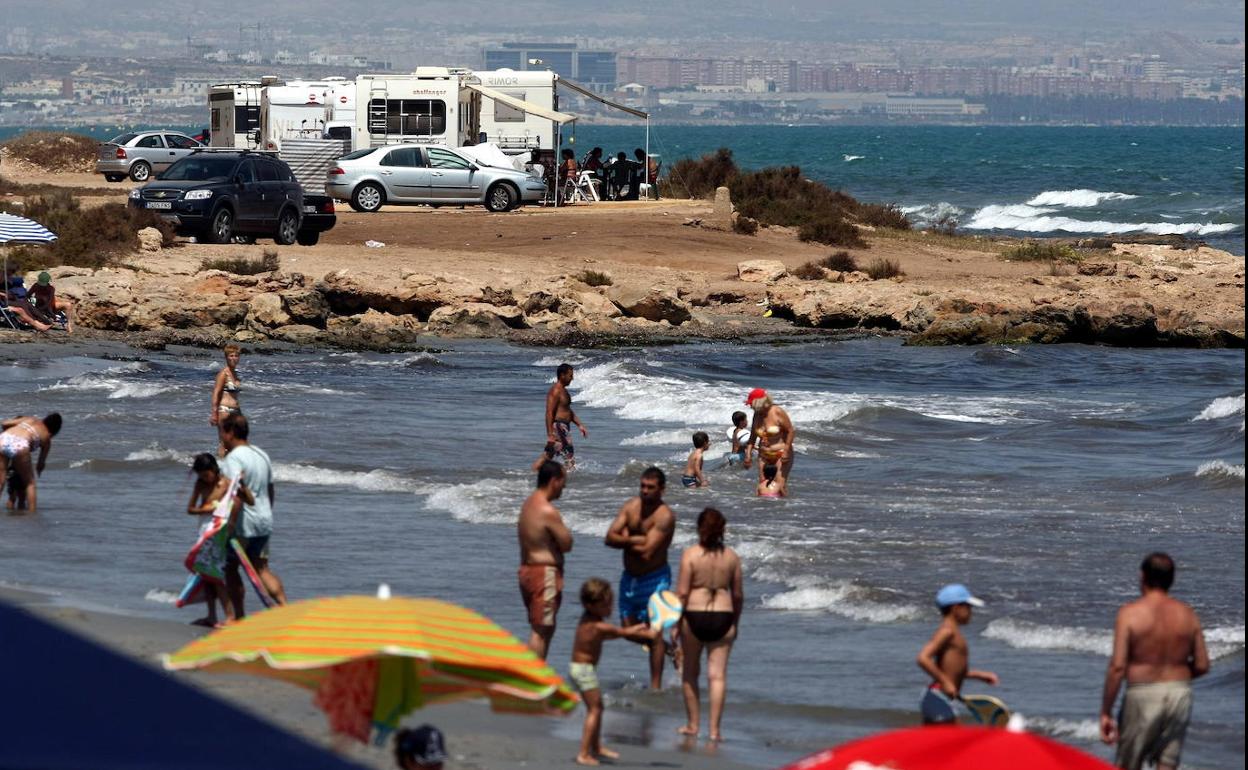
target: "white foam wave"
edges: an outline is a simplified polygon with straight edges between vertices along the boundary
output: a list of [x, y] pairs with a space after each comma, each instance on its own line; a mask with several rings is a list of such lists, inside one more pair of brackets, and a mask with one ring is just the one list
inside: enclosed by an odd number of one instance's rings
[[1196, 417], [1192, 418], [1193, 421], [1215, 420], [1233, 416], [1243, 416], [1245, 412], [1245, 393], [1238, 396], [1216, 398], [1206, 406]]
[[581, 354], [569, 354], [562, 356], [544, 356], [536, 361], [531, 365], [536, 367], [551, 368], [557, 367], [561, 364], [566, 363], [574, 366], [578, 366], [587, 362], [591, 359]]
[[1054, 206], [1080, 208], [1093, 207], [1105, 201], [1118, 200], [1131, 200], [1139, 196], [1117, 192], [1103, 192], [1087, 189], [1077, 189], [1060, 191], [1045, 191], [1028, 200], [1027, 204], [1033, 206]]
[[1161, 235], [1209, 235], [1234, 231], [1240, 226], [1232, 223], [1166, 222], [1143, 222], [1085, 221], [1063, 216], [1050, 216], [1055, 210], [1015, 204], [1017, 205], [990, 205], [977, 210], [964, 225], [967, 230], [1010, 230], [1019, 232], [1038, 233], [1060, 232], [1102, 234], [1147, 233]]
[[342, 486], [351, 487], [370, 492], [407, 492], [418, 494], [426, 492], [430, 489], [430, 485], [381, 469], [366, 471], [349, 471], [329, 469], [307, 464], [297, 464], [273, 463], [273, 479], [278, 482], [317, 486]]
[[1098, 721], [1093, 719], [1071, 720], [1059, 718], [1037, 717], [1028, 717], [1026, 723], [1029, 729], [1038, 731], [1054, 737], [1089, 743], [1097, 742], [1100, 737]]
[[923, 617], [920, 608], [912, 605], [885, 603], [866, 598], [864, 589], [847, 582], [841, 582], [830, 585], [800, 587], [763, 598], [762, 605], [769, 609], [800, 611], [826, 611], [855, 620], [876, 623], [886, 623], [913, 620]]
[[[660, 446], [687, 445], [692, 446], [691, 438], [694, 429], [677, 429], [673, 430], [663, 430], [647, 432], [640, 435], [626, 438], [620, 441], [620, 446]], [[716, 440], [718, 436], [711, 436], [712, 441]]]
[[354, 363], [369, 366], [404, 367], [435, 366], [444, 363], [435, 355], [425, 351], [402, 358], [392, 358], [381, 360], [371, 359], [361, 360]]
[[43, 389], [49, 391], [109, 391], [107, 398], [112, 399], [132, 398], [139, 399], [148, 398], [177, 389], [177, 385], [168, 383], [138, 382], [107, 376], [103, 373], [85, 373], [50, 385]]
[[147, 601], [164, 604], [172, 605], [177, 602], [178, 594], [162, 589], [150, 589], [143, 598]]
[[128, 453], [124, 459], [131, 462], [146, 462], [169, 461], [180, 464], [189, 465], [193, 460], [193, 454], [163, 447], [156, 444], [152, 444], [145, 448]]
[[[1112, 630], [1075, 627], [1052, 626], [1005, 618], [991, 621], [983, 632], [983, 637], [999, 640], [1014, 648], [1044, 650], [1082, 652], [1103, 656], [1111, 655], [1113, 637]], [[1220, 658], [1243, 650], [1245, 645], [1245, 626], [1219, 626], [1203, 629], [1210, 658]]]
[[526, 479], [516, 478], [512, 479], [485, 479], [473, 483], [446, 486], [432, 491], [426, 499], [425, 504], [428, 509], [448, 512], [457, 520], [480, 524], [514, 524], [518, 511], [518, 503], [530, 489], [530, 482]]
[[844, 153], [843, 158], [845, 162], [851, 162], [857, 160], [862, 159], [866, 156], [857, 155], [845, 154]]
[[1219, 459], [1201, 463], [1196, 470], [1196, 477], [1222, 477], [1243, 480], [1245, 479], [1245, 464], [1233, 464]]

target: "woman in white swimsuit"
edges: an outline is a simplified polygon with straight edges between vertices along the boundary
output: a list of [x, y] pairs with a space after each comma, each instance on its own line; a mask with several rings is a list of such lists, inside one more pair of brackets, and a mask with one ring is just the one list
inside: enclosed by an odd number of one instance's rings
[[[37, 512], [37, 478], [44, 470], [52, 439], [59, 431], [63, 421], [59, 413], [53, 413], [42, 419], [31, 416], [23, 416], [0, 422], [0, 475], [0, 479], [5, 479], [11, 467], [16, 475], [14, 484], [25, 489], [25, 501], [30, 512]], [[32, 463], [32, 456], [37, 449], [39, 453], [38, 461]]]
[[[239, 399], [242, 384], [237, 373], [237, 366], [241, 357], [241, 349], [236, 344], [228, 344], [223, 348], [225, 364], [216, 376], [213, 389], [210, 419], [210, 424], [219, 428], [221, 420], [229, 414], [242, 414]], [[224, 456], [224, 443], [219, 443], [218, 456]]]

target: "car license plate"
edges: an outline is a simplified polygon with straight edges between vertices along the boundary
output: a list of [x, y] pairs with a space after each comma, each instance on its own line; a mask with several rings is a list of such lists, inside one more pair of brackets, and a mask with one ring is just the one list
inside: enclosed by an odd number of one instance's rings
[[168, 210], [172, 208], [172, 202], [167, 201], [159, 202], [154, 201], [146, 203], [146, 208], [151, 209], [161, 209]]
[[313, 205], [303, 205], [303, 213], [316, 213], [316, 207]]

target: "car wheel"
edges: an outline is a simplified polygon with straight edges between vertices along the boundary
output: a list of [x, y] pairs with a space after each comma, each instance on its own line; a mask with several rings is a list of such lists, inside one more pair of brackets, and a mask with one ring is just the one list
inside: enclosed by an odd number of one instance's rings
[[256, 243], [256, 237], [253, 235], [241, 234], [237, 234], [232, 237], [232, 243], [243, 245], [250, 245]]
[[123, 174], [105, 174], [106, 181], [114, 183], [123, 181], [127, 176]]
[[356, 188], [352, 195], [350, 202], [351, 207], [356, 211], [370, 213], [378, 211], [385, 201], [385, 193], [378, 185], [371, 183], [363, 183]]
[[320, 232], [316, 231], [308, 231], [310, 232], [300, 231], [297, 236], [297, 244], [304, 246], [314, 246], [319, 242]]
[[135, 162], [130, 168], [129, 172], [129, 176], [132, 181], [143, 183], [150, 179], [152, 170], [150, 165], [145, 161], [139, 161]]
[[213, 214], [205, 239], [208, 243], [223, 244], [229, 243], [233, 240], [234, 219], [232, 211], [223, 206]]
[[508, 183], [497, 183], [487, 190], [485, 205], [490, 212], [504, 212], [510, 210], [519, 200], [518, 191]]
[[280, 245], [293, 245], [297, 240], [300, 222], [298, 216], [292, 209], [287, 209], [282, 212], [279, 218], [274, 240]]

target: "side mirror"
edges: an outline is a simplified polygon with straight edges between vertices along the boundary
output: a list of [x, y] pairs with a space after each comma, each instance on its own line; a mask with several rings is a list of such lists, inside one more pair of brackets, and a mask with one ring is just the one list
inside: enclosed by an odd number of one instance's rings
[[470, 171], [474, 172], [479, 170], [479, 168], [476, 164], [470, 163], [469, 167]]

